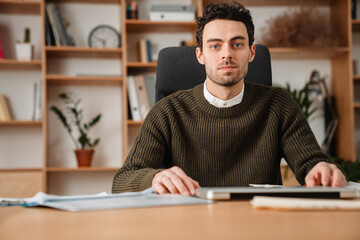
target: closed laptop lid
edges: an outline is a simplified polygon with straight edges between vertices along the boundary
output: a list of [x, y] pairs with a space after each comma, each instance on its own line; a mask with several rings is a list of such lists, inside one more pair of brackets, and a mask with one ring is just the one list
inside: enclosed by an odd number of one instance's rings
[[288, 197], [315, 198], [356, 198], [360, 197], [359, 190], [355, 188], [343, 187], [345, 188], [327, 187], [320, 186], [316, 187], [306, 187], [302, 186], [296, 187], [287, 187], [283, 186], [281, 187], [212, 187], [198, 188], [196, 191], [196, 196], [207, 199], [216, 200], [245, 199], [244, 200], [253, 198], [255, 196], [265, 196]]

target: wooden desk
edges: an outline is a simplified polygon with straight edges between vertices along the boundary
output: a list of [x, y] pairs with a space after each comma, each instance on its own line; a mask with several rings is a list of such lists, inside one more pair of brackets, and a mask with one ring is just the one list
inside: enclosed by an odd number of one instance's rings
[[253, 209], [248, 201], [229, 201], [206, 205], [165, 207], [134, 209], [125, 209], [85, 212], [68, 212], [45, 208], [28, 208], [16, 207], [0, 208], [0, 239], [34, 239], [39, 240], [44, 239], [49, 240], [64, 239], [94, 239], [98, 240], [109, 239], [302, 239], [347, 239], [360, 239], [360, 211], [285, 211], [257, 210]]

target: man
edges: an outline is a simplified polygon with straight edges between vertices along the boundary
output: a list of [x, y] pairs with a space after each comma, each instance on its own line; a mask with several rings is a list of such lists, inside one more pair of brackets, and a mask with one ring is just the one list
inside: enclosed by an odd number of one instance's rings
[[[244, 83], [249, 64], [255, 58], [254, 27], [250, 12], [237, 2], [230, 4], [219, 3], [206, 7], [198, 21], [197, 38], [198, 46], [196, 53], [198, 61], [205, 66], [207, 77], [205, 83], [189, 90], [179, 91], [158, 102], [147, 116], [123, 167], [116, 173], [113, 183], [112, 192], [138, 191], [152, 186], [157, 193], [167, 193], [187, 195], [194, 195], [196, 188], [210, 186], [247, 186], [251, 183], [266, 184], [281, 184], [280, 160], [283, 156], [292, 168], [299, 182], [308, 186], [324, 185], [329, 186], [343, 186], [347, 184], [345, 176], [335, 165], [330, 163], [328, 156], [322, 152], [303, 114], [291, 96], [279, 88]], [[166, 169], [158, 169], [162, 165]]]

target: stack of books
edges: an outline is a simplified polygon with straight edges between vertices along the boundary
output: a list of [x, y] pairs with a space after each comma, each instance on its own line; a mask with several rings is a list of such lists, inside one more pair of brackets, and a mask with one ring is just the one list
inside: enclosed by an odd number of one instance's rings
[[46, 41], [46, 45], [51, 46], [75, 46], [75, 42], [73, 38], [67, 31], [65, 27], [63, 19], [59, 10], [54, 3], [46, 3], [46, 12], [45, 10], [46, 17], [45, 21]]
[[129, 100], [130, 114], [129, 118], [135, 121], [143, 121], [150, 110], [155, 104], [155, 74], [147, 74], [145, 75], [132, 75], [128, 76], [127, 80], [128, 96]]
[[152, 54], [151, 41], [146, 39], [141, 39], [139, 42], [140, 61], [140, 62], [145, 63], [149, 63], [153, 61], [152, 56]]

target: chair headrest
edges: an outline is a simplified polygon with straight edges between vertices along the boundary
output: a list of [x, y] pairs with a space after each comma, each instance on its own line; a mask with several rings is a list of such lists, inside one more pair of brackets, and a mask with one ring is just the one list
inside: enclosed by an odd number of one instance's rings
[[[156, 101], [157, 101], [170, 94], [179, 90], [183, 90], [192, 88], [195, 86], [204, 82], [206, 78], [205, 67], [199, 63], [196, 57], [196, 47], [169, 47], [163, 49], [159, 52], [157, 68], [156, 85]], [[245, 77], [245, 81], [251, 83], [256, 83], [268, 85], [272, 85], [270, 54], [268, 48], [265, 46], [257, 44], [256, 46], [255, 59], [249, 64], [247, 77]]]

